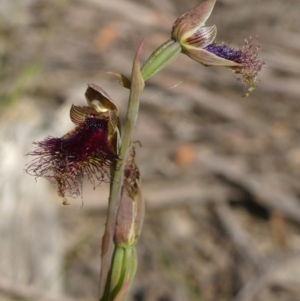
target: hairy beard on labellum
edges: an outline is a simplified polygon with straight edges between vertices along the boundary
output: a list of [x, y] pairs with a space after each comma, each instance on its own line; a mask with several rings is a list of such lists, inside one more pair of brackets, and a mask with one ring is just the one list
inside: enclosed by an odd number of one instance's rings
[[34, 143], [38, 147], [33, 151], [27, 155], [37, 156], [29, 165], [26, 172], [37, 177], [43, 177], [47, 179], [57, 187], [58, 194], [62, 197], [69, 196], [75, 197], [81, 194], [82, 180], [83, 176], [87, 175], [94, 188], [109, 177], [109, 173], [108, 168], [113, 166], [118, 156], [111, 151], [108, 145], [108, 124], [107, 120], [100, 119], [93, 116], [89, 116], [85, 120], [83, 124], [77, 127], [71, 132], [60, 138], [48, 137], [44, 141]]
[[224, 43], [219, 45], [215, 42], [203, 48], [221, 58], [238, 63], [241, 66], [234, 67], [230, 67], [234, 73], [241, 75], [239, 79], [244, 85], [245, 87], [249, 86], [254, 88], [258, 80], [258, 76], [264, 65], [264, 61], [259, 57], [259, 53], [261, 49], [261, 45], [257, 42], [259, 40], [253, 41], [251, 37], [247, 40], [245, 40], [244, 46], [237, 50], [229, 46]]

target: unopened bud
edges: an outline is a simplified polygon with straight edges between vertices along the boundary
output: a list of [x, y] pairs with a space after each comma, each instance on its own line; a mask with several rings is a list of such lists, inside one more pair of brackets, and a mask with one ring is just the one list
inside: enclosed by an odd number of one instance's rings
[[143, 223], [144, 217], [144, 202], [141, 190], [140, 172], [135, 162], [135, 149], [133, 144], [130, 149], [130, 153], [127, 160], [125, 167], [124, 174], [124, 185], [117, 217], [114, 239], [116, 245], [134, 245], [137, 241], [140, 235]]
[[135, 275], [137, 267], [137, 258], [136, 251], [134, 246], [115, 246], [115, 250], [113, 255], [111, 269], [104, 294], [100, 301], [120, 301], [124, 300], [129, 290]]

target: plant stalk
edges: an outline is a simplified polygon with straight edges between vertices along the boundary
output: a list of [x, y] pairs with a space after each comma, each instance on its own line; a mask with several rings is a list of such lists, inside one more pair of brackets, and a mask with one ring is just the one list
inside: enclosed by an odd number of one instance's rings
[[138, 48], [133, 64], [131, 79], [131, 85], [125, 124], [124, 131], [122, 138], [122, 142], [120, 150], [119, 159], [116, 164], [116, 168], [114, 172], [112, 181], [111, 183], [107, 217], [105, 230], [102, 241], [101, 264], [100, 279], [99, 288], [101, 301], [107, 301], [101, 298], [104, 293], [106, 284], [111, 266], [111, 263], [115, 245], [113, 240], [114, 236], [117, 215], [120, 204], [122, 187], [123, 186], [124, 170], [126, 161], [128, 156], [134, 127], [137, 119], [139, 108], [140, 96], [144, 87], [144, 81], [141, 75], [139, 59], [143, 44], [143, 40]]

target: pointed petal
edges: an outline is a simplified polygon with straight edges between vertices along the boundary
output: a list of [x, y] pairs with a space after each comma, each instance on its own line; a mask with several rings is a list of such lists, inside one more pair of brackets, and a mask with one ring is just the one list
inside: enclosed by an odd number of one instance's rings
[[120, 127], [120, 123], [117, 112], [115, 111], [109, 111], [109, 117], [110, 123], [112, 127], [114, 130], [115, 132], [115, 129]]
[[128, 89], [130, 89], [131, 83], [129, 79], [124, 75], [120, 73], [116, 72], [108, 72], [106, 73], [114, 76], [118, 78], [119, 79], [119, 83], [124, 87]]
[[205, 23], [209, 17], [214, 7], [216, 0], [206, 0], [193, 9], [187, 12], [180, 17], [176, 20], [173, 26], [172, 33], [172, 38], [176, 40], [181, 42], [182, 36], [189, 32], [191, 36], [201, 27], [205, 26]]
[[88, 103], [90, 107], [94, 108], [97, 112], [106, 112], [109, 110], [114, 110], [118, 112], [118, 109], [108, 94], [100, 87], [94, 84], [88, 84], [88, 87], [85, 93], [85, 96]]
[[96, 114], [97, 113], [93, 108], [85, 106], [78, 106], [72, 105], [70, 112], [70, 117], [72, 122], [78, 126], [83, 124], [86, 118], [92, 114]]
[[203, 27], [199, 29], [191, 36], [187, 35], [188, 34], [183, 35], [182, 40], [182, 45], [187, 48], [191, 46], [199, 48], [203, 48], [213, 43], [215, 39], [217, 33], [217, 29], [215, 25], [214, 25], [210, 27]]
[[121, 144], [120, 129], [120, 122], [116, 111], [109, 111], [109, 115], [108, 132], [108, 141], [110, 149], [112, 150], [114, 154], [118, 155], [119, 153], [119, 149]]
[[214, 66], [233, 67], [237, 67], [241, 66], [241, 65], [237, 63], [220, 57], [204, 49], [194, 48], [183, 49], [183, 53], [187, 55], [192, 59], [204, 65], [205, 66]]

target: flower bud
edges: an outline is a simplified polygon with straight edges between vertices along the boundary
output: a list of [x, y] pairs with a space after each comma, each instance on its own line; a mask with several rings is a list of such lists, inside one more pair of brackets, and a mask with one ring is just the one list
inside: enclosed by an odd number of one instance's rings
[[124, 300], [129, 290], [135, 275], [137, 267], [137, 256], [136, 251], [134, 246], [115, 246], [114, 254], [113, 255], [110, 273], [106, 283], [104, 294], [100, 300], [101, 301], [120, 301]]
[[134, 148], [132, 145], [125, 169], [124, 174], [124, 186], [119, 208], [117, 218], [114, 239], [116, 245], [123, 246], [132, 245], [136, 244], [141, 233], [144, 217], [144, 202], [141, 191], [140, 180], [140, 175], [139, 170], [135, 162], [135, 153]]

